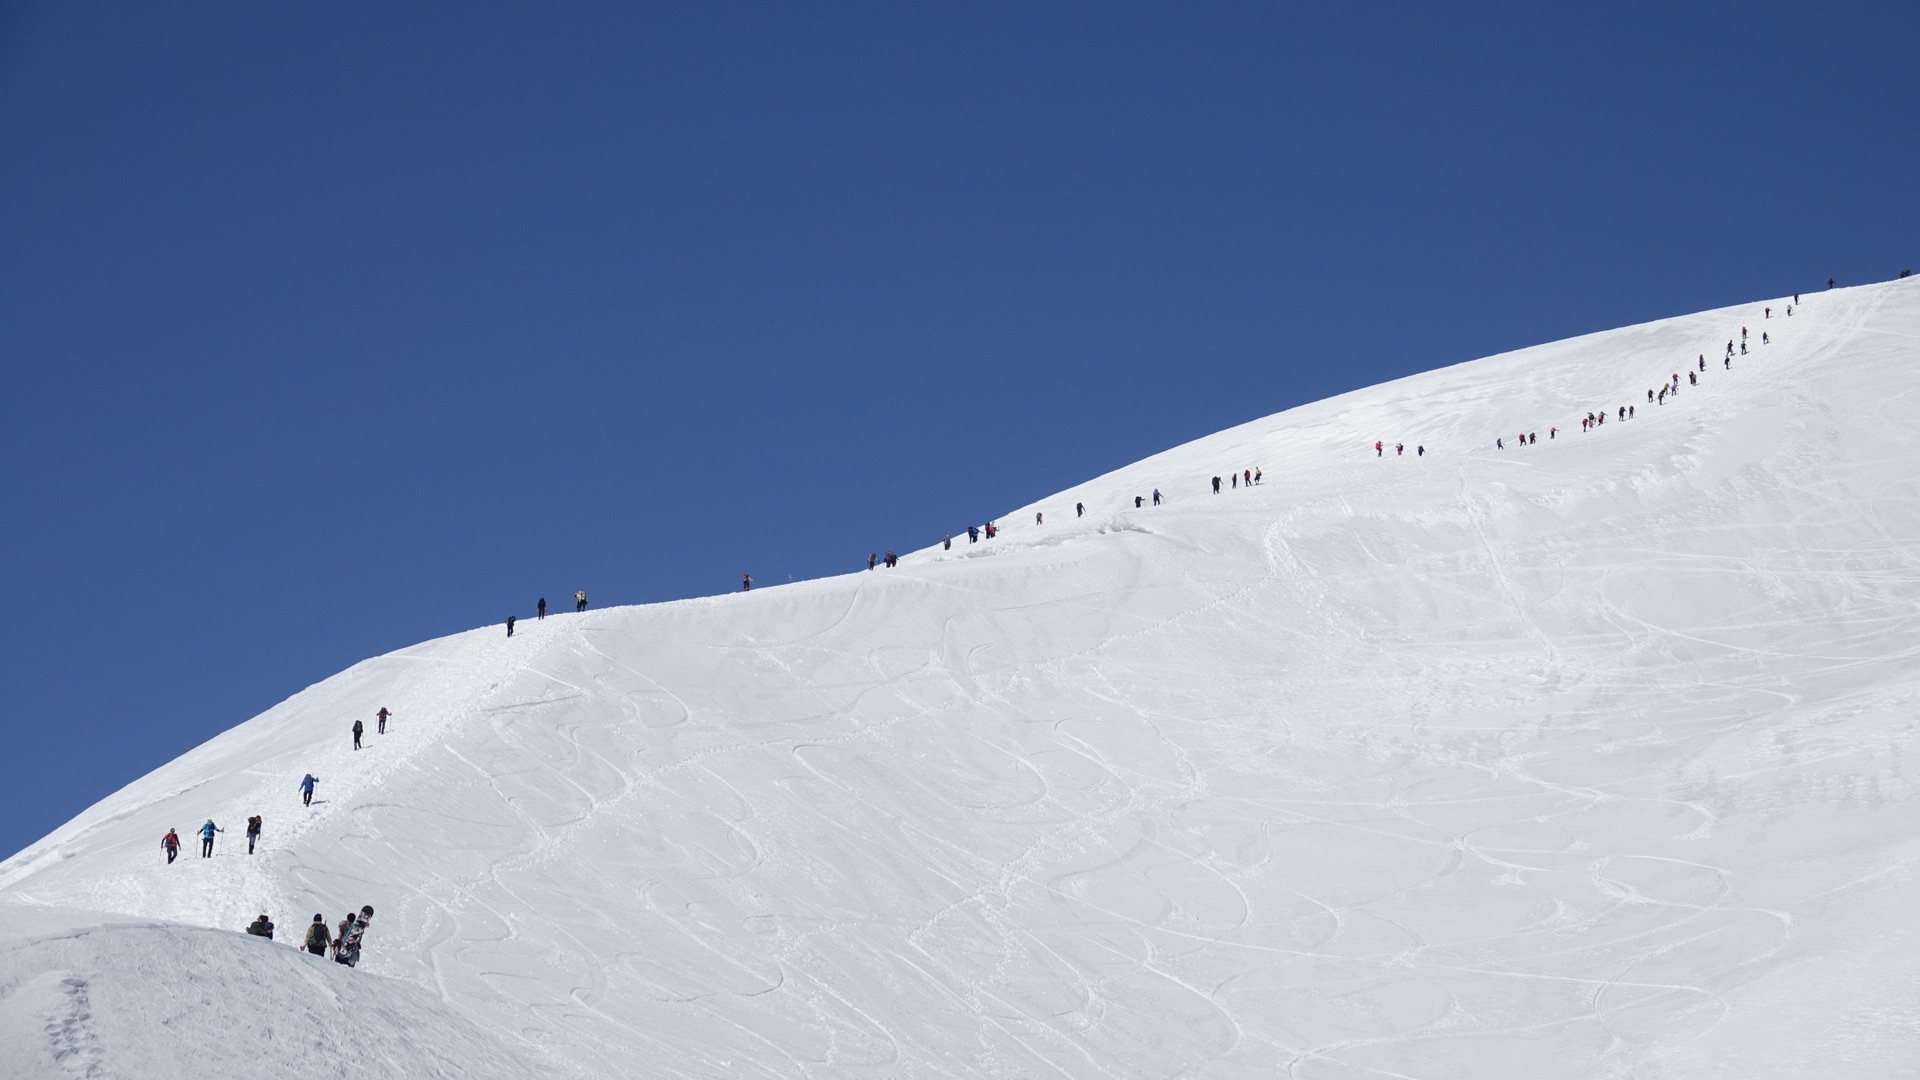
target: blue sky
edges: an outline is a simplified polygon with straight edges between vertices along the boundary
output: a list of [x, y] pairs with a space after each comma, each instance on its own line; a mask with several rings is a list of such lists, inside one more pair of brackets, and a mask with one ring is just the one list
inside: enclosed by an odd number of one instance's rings
[[358, 659], [590, 591], [597, 605], [648, 602], [854, 570], [869, 550], [901, 550], [1193, 437], [1329, 394], [1527, 344], [1763, 296], [1889, 277], [1920, 262], [1920, 152], [1911, 89], [1920, 5], [1447, 6], [689, 5], [219, 5], [12, 4], [0, 9], [0, 352], [7, 417], [0, 443], [0, 564], [11, 605], [0, 656], [10, 753], [0, 760], [0, 852], [15, 851], [129, 780]]

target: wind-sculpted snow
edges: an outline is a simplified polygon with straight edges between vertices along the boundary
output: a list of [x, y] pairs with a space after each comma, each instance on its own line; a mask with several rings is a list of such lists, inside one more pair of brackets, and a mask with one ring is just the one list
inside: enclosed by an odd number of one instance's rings
[[[358, 973], [416, 983], [557, 1069], [593, 1077], [1497, 1077], [1892, 1076], [1920, 1061], [1920, 928], [1911, 888], [1920, 814], [1902, 759], [1920, 747], [1920, 286], [1905, 282], [1808, 296], [1790, 320], [1757, 304], [1599, 334], [1450, 368], [1283, 413], [1170, 451], [1003, 517], [1000, 538], [910, 553], [897, 568], [728, 596], [481, 628], [358, 665], [154, 772], [0, 867], [0, 898], [237, 929], [263, 907], [285, 923], [370, 902], [380, 909]], [[211, 817], [229, 828], [216, 858], [162, 865], [158, 836]], [[386, 705], [396, 721], [354, 753], [346, 727]], [[1210, 495], [1208, 477], [1259, 466], [1266, 482]], [[236, 825], [264, 813], [263, 853], [248, 858]], [[1637, 416], [1582, 433], [1580, 416], [1632, 404]], [[1756, 344], [1722, 368], [1723, 344], [1745, 324]], [[294, 789], [307, 770], [323, 779], [311, 810]], [[1666, 405], [1644, 400], [1676, 371], [1683, 386]]]
[[74, 1076], [182, 1080], [254, 1076], [291, 1080], [356, 1080], [383, 1075], [456, 1080], [545, 1080], [555, 1075], [485, 1034], [426, 989], [398, 980], [364, 976], [325, 960], [240, 934], [162, 924], [130, 924], [76, 912], [14, 910], [0, 936], [0, 1075], [12, 1080], [67, 1080]]

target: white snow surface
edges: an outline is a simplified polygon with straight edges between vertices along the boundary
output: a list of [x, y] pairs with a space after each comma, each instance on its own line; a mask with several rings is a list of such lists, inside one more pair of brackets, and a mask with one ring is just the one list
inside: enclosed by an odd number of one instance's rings
[[[1358, 391], [1202, 438], [1004, 516], [1000, 538], [909, 553], [897, 567], [731, 595], [485, 627], [371, 659], [294, 696], [108, 797], [0, 867], [0, 1071], [16, 1077], [437, 1075], [448, 1058], [473, 1059], [475, 1076], [850, 1077], [1732, 1078], [1920, 1076], [1920, 791], [1903, 764], [1920, 739], [1920, 280], [1744, 305], [1530, 348]], [[385, 1064], [290, 1065], [262, 1051], [196, 1074], [180, 1048], [253, 1027], [334, 1047], [342, 1013], [372, 1027]], [[286, 928], [365, 904], [379, 910], [357, 971], [234, 934], [263, 909]], [[1211, 495], [1206, 478], [1258, 466], [1265, 483]], [[228, 831], [203, 861], [192, 830], [210, 816]], [[157, 843], [171, 825], [189, 847], [168, 867]], [[261, 853], [246, 855], [243, 820], [266, 817]], [[1644, 397], [1678, 371], [1681, 392], [1664, 406]], [[306, 771], [323, 781], [310, 809], [295, 790]], [[366, 750], [351, 750], [347, 726], [367, 721]], [[1720, 364], [1745, 324], [1749, 353]]]

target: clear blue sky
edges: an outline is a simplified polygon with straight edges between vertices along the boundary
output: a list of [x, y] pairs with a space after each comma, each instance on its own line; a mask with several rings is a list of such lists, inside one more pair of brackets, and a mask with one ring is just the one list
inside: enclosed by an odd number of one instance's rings
[[854, 570], [869, 550], [904, 549], [1192, 437], [1337, 392], [1539, 341], [1920, 265], [1919, 4], [1843, 5], [1034, 5], [636, 5], [8, 4], [0, 7], [0, 522], [7, 615], [0, 649], [0, 853], [14, 851], [136, 776], [359, 659], [589, 591], [597, 605], [647, 602]]

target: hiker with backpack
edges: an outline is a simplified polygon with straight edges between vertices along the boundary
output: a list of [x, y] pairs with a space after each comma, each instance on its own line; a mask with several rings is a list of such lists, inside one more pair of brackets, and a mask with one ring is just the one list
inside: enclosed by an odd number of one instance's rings
[[263, 820], [259, 814], [248, 817], [246, 833], [249, 855], [254, 853], [256, 844], [263, 830]]
[[307, 931], [305, 942], [305, 948], [308, 953], [319, 956], [324, 956], [332, 940], [323, 915], [316, 913]]
[[257, 936], [272, 940], [274, 935], [274, 925], [265, 913], [261, 913], [255, 921], [246, 928], [246, 933], [253, 936]]
[[214, 837], [216, 833], [223, 833], [224, 829], [218, 828], [212, 820], [208, 819], [199, 830], [202, 840], [202, 858], [212, 858], [214, 843]]
[[319, 781], [317, 777], [308, 772], [298, 786], [303, 796], [303, 805], [311, 806], [315, 787]]
[[162, 839], [161, 845], [166, 855], [166, 859], [169, 866], [177, 858], [181, 843], [176, 831], [171, 827]]

